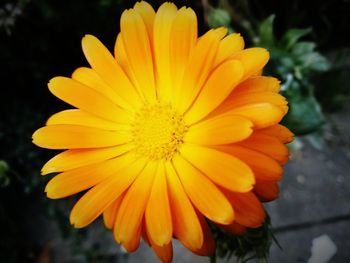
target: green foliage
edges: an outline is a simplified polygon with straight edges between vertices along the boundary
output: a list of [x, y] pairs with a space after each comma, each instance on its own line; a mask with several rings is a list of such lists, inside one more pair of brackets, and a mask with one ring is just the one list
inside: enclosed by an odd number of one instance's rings
[[[320, 105], [315, 98], [313, 94], [307, 94], [305, 95], [300, 92], [299, 83], [298, 81], [292, 81], [290, 85], [295, 85], [294, 89], [289, 87], [289, 85], [284, 94], [288, 97], [289, 107], [289, 111], [283, 121], [283, 124], [291, 128], [295, 134], [302, 135], [312, 133], [319, 130], [324, 122], [324, 118], [321, 109]], [[311, 90], [308, 91], [311, 92]]]
[[259, 40], [261, 45], [264, 46], [274, 46], [275, 44], [274, 36], [273, 31], [273, 22], [275, 18], [275, 15], [272, 15], [270, 16], [260, 24], [259, 30], [259, 34], [260, 38]]
[[341, 110], [344, 105], [347, 105], [350, 100], [350, 77], [350, 48], [339, 48], [341, 49], [334, 50], [328, 53], [328, 59], [332, 65], [331, 69], [318, 78], [315, 82], [315, 86], [317, 86], [315, 93], [317, 99], [321, 102], [323, 107], [326, 111], [331, 112]]
[[216, 226], [212, 224], [211, 227], [213, 229], [214, 235], [216, 242], [216, 254], [211, 257], [211, 262], [215, 263], [217, 257], [226, 258], [228, 262], [233, 255], [237, 258], [238, 262], [247, 262], [252, 259], [255, 259], [261, 262], [268, 262], [269, 252], [270, 247], [273, 241], [279, 246], [273, 234], [271, 229], [271, 225], [269, 216], [267, 216], [265, 222], [261, 227], [253, 229], [247, 229], [246, 233], [242, 236], [237, 236], [224, 231]]
[[[286, 50], [291, 50], [295, 44], [299, 41], [300, 38], [307, 35], [311, 32], [311, 28], [300, 29], [292, 28], [293, 29], [289, 29], [283, 36], [281, 40], [281, 46]], [[271, 28], [274, 26], [273, 25], [273, 24], [271, 24]], [[271, 33], [273, 30], [271, 29]]]
[[319, 103], [314, 95], [314, 85], [312, 85], [312, 78], [316, 73], [328, 71], [331, 66], [325, 57], [315, 50], [316, 46], [315, 42], [299, 41], [311, 32], [311, 28], [299, 29], [292, 28], [288, 30], [279, 38], [275, 37], [273, 28], [274, 22], [274, 14], [262, 22], [259, 28], [257, 45], [265, 47], [270, 51], [272, 61], [268, 64], [267, 73], [277, 77], [282, 81], [282, 94], [288, 99], [289, 105], [289, 111], [283, 122], [287, 126], [297, 135], [301, 135], [311, 133], [319, 130], [324, 122], [324, 117]]
[[207, 22], [210, 28], [215, 28], [223, 26], [228, 28], [230, 32], [230, 33], [234, 31], [233, 30], [230, 26], [231, 20], [230, 14], [224, 9], [216, 8], [210, 8], [207, 18]]

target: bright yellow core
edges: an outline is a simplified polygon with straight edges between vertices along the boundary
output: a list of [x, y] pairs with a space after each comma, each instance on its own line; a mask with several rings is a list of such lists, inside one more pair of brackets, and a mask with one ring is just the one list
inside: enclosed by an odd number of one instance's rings
[[183, 143], [183, 136], [187, 129], [187, 128], [183, 120], [183, 116], [176, 113], [170, 105], [163, 105], [159, 103], [154, 105], [145, 105], [139, 110], [135, 116], [135, 120], [133, 124], [132, 135], [133, 133], [133, 141], [136, 147], [136, 152], [142, 156], [157, 160], [162, 159], [170, 160], [178, 150], [179, 146]]

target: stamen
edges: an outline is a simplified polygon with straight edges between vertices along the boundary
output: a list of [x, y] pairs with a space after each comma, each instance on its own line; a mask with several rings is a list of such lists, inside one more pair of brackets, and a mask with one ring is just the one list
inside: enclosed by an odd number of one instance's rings
[[146, 105], [136, 113], [134, 122], [132, 128], [133, 142], [135, 146], [136, 153], [154, 160], [163, 159], [170, 160], [178, 150], [179, 146], [183, 143], [183, 137], [188, 128], [183, 121], [183, 116], [179, 114], [169, 105], [164, 105], [159, 103], [154, 105]]

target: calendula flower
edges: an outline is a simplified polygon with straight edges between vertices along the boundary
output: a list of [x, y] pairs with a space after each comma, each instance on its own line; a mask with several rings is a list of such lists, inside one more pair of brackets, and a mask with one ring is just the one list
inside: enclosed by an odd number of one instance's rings
[[45, 190], [49, 198], [62, 198], [87, 190], [71, 211], [70, 221], [77, 228], [85, 227], [101, 215], [107, 228], [113, 231], [115, 240], [131, 252], [138, 248], [141, 237], [151, 246], [162, 261], [169, 262], [172, 258], [172, 237], [177, 239], [186, 247], [198, 255], [209, 255], [214, 252], [215, 243], [208, 225], [209, 221], [235, 234], [243, 234], [246, 228], [259, 227], [264, 222], [265, 214], [261, 201], [275, 200], [278, 194], [277, 182], [282, 178], [282, 166], [288, 159], [288, 152], [284, 144], [292, 140], [292, 133], [286, 128], [278, 124], [288, 110], [286, 100], [279, 93], [279, 81], [274, 78], [260, 75], [269, 58], [268, 52], [261, 48], [244, 49], [244, 42], [239, 34], [227, 35], [227, 28], [212, 29], [198, 39], [196, 16], [192, 9], [183, 7], [179, 10], [173, 3], [165, 3], [155, 12], [147, 2], [137, 2], [133, 9], [124, 11], [120, 23], [121, 31], [117, 38], [113, 56], [96, 37], [87, 34], [82, 41], [83, 52], [91, 68], [82, 67], [74, 71], [71, 78], [57, 76], [49, 81], [49, 89], [55, 96], [76, 108], [62, 111], [49, 118], [45, 127], [38, 129], [33, 135], [33, 142], [40, 147], [51, 149], [65, 150], [47, 162], [42, 169], [42, 174], [59, 173], [48, 184]]

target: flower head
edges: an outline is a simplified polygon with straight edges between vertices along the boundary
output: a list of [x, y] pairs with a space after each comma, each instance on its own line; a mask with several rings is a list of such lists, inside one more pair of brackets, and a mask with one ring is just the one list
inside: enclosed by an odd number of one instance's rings
[[46, 126], [33, 133], [33, 142], [40, 147], [65, 150], [47, 162], [42, 169], [42, 174], [59, 173], [48, 184], [45, 190], [49, 198], [62, 198], [87, 190], [71, 211], [70, 221], [77, 228], [85, 227], [102, 214], [107, 228], [112, 229], [116, 241], [130, 251], [137, 250], [141, 237], [151, 246], [162, 261], [167, 262], [172, 259], [172, 237], [178, 239], [185, 247], [200, 255], [209, 255], [214, 252], [215, 244], [207, 222], [210, 221], [235, 234], [242, 234], [246, 228], [257, 228], [264, 222], [265, 214], [261, 201], [274, 200], [278, 194], [277, 182], [282, 178], [282, 166], [288, 159], [288, 152], [284, 144], [292, 140], [292, 135], [287, 128], [278, 124], [288, 110], [286, 101], [279, 93], [279, 81], [271, 77], [264, 77], [260, 75], [269, 58], [268, 52], [261, 48], [244, 49], [244, 42], [239, 34], [227, 35], [227, 28], [212, 29], [198, 39], [196, 15], [191, 8], [178, 9], [173, 3], [165, 3], [155, 12], [147, 2], [137, 2], [133, 9], [123, 12], [120, 23], [121, 31], [117, 38], [113, 57], [98, 39], [90, 35], [85, 36], [82, 41], [83, 51], [91, 67], [82, 67], [74, 71], [71, 78], [55, 77], [48, 84], [50, 91], [57, 97], [76, 108], [56, 113], [48, 120]]

